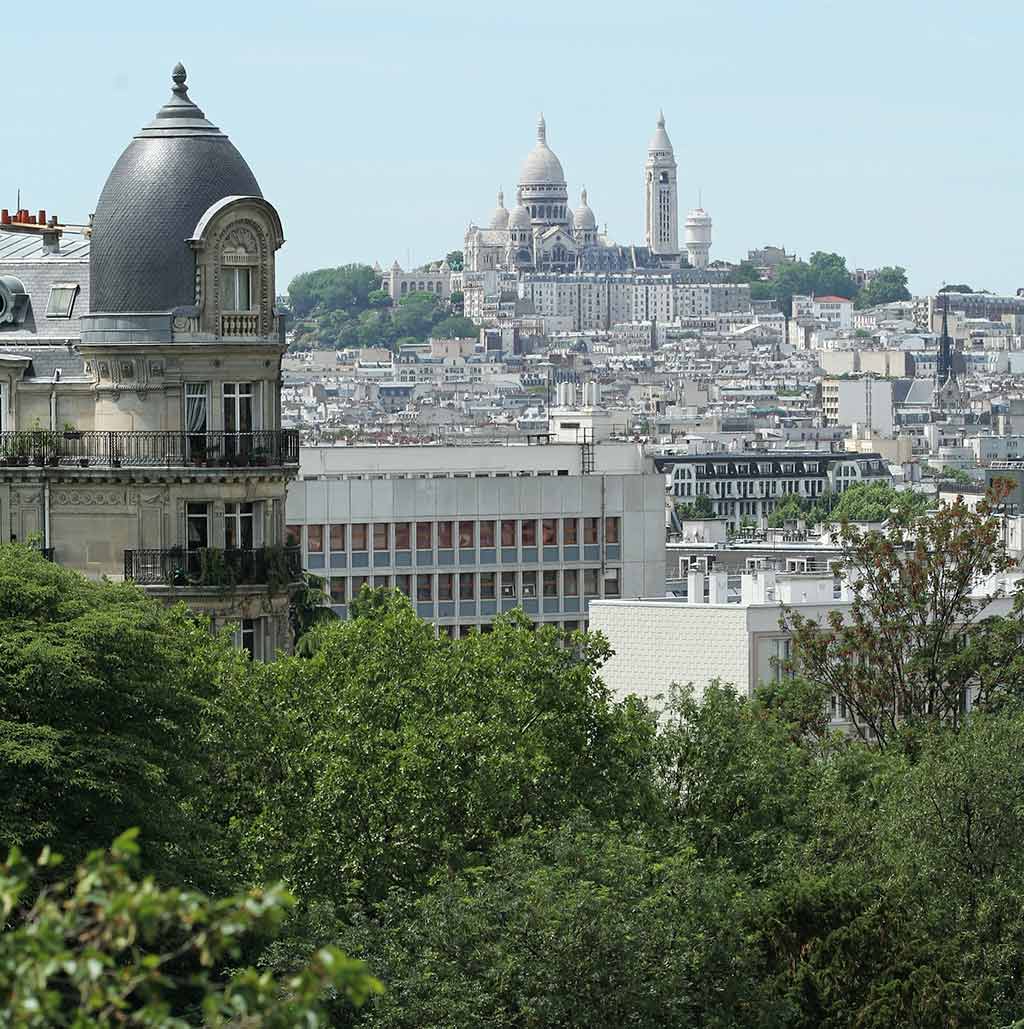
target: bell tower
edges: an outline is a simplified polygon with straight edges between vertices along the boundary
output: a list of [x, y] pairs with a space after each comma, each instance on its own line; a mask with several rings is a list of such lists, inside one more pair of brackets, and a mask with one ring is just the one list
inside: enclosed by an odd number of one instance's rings
[[677, 169], [673, 148], [666, 131], [664, 114], [659, 112], [656, 130], [650, 141], [645, 166], [645, 241], [653, 255], [675, 256], [679, 255], [678, 228]]

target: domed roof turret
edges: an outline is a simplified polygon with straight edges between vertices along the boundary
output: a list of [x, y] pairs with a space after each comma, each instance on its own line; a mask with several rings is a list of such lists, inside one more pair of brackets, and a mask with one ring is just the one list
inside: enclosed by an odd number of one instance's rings
[[665, 118], [663, 112], [660, 110], [655, 132], [650, 141], [648, 151], [665, 151], [672, 152], [673, 148], [665, 127]]
[[504, 204], [503, 192], [499, 190], [497, 197], [497, 206], [492, 216], [490, 227], [492, 229], [507, 229], [509, 221], [509, 213]]
[[538, 121], [537, 142], [523, 164], [520, 176], [520, 185], [565, 185], [565, 177], [560, 161], [546, 143], [546, 124], [542, 113]]
[[532, 224], [529, 210], [523, 203], [521, 189], [517, 195], [517, 204], [515, 208], [511, 213], [509, 221], [509, 229], [529, 230]]
[[188, 242], [205, 212], [218, 201], [231, 196], [262, 196], [258, 183], [242, 156], [229, 140], [188, 97], [185, 68], [179, 63], [172, 72], [173, 85], [171, 98], [129, 144], [112, 169], [100, 195], [93, 220], [90, 254], [90, 311], [118, 313], [166, 312], [195, 302], [195, 259]]
[[592, 210], [588, 204], [586, 188], [581, 191], [581, 202], [579, 207], [573, 212], [573, 219], [575, 228], [581, 230], [596, 230], [596, 218]]

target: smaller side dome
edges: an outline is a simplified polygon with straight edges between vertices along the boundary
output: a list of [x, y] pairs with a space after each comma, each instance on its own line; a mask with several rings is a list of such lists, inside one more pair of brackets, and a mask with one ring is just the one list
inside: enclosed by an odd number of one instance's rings
[[511, 214], [508, 225], [510, 229], [525, 230], [530, 230], [532, 222], [529, 211], [522, 201], [522, 193], [520, 189], [517, 198], [518, 202], [516, 207]]
[[490, 229], [507, 229], [509, 221], [509, 213], [504, 204], [503, 191], [498, 190], [497, 199], [497, 205], [492, 217], [490, 225]]
[[596, 230], [596, 218], [592, 209], [588, 206], [587, 192], [584, 188], [581, 193], [581, 201], [580, 206], [573, 212], [573, 219], [576, 229], [589, 231]]

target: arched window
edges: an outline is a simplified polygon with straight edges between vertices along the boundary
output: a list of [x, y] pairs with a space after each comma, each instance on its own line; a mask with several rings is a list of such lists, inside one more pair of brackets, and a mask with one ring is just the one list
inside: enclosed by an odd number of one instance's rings
[[402, 281], [400, 290], [401, 294], [407, 294], [407, 282]]

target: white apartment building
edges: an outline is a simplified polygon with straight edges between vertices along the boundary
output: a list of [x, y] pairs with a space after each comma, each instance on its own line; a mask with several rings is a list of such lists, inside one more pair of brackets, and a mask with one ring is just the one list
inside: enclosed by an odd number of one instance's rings
[[853, 328], [853, 300], [836, 296], [823, 296], [819, 297], [794, 295], [792, 299], [792, 318], [798, 321], [812, 319], [822, 324], [824, 328], [835, 330], [848, 330]]
[[[686, 598], [594, 601], [590, 611], [590, 630], [604, 633], [614, 652], [600, 675], [618, 700], [632, 694], [648, 701], [655, 710], [663, 710], [673, 684], [692, 685], [698, 700], [715, 679], [733, 685], [742, 696], [750, 696], [758, 685], [778, 680], [786, 674], [783, 663], [791, 657], [791, 637], [780, 624], [784, 606], [823, 624], [832, 611], [848, 612], [853, 592], [839, 575], [761, 571], [729, 573], [693, 571], [688, 574]], [[976, 596], [992, 596], [1000, 586], [1011, 594], [1016, 575], [979, 583]], [[1007, 614], [1012, 607], [1011, 595], [993, 600], [983, 614]], [[850, 724], [844, 706], [833, 697], [829, 712], [834, 725]]]
[[825, 379], [822, 383], [822, 422], [823, 426], [856, 425], [881, 436], [891, 436], [894, 430], [894, 415], [893, 382], [888, 379], [877, 379], [868, 375], [857, 379]]
[[761, 521], [790, 496], [813, 501], [827, 492], [840, 493], [857, 482], [892, 482], [888, 467], [877, 453], [851, 454], [838, 451], [749, 451], [682, 455], [666, 454], [655, 458], [656, 466], [665, 474], [670, 493], [684, 504], [692, 504], [701, 496], [710, 500], [714, 516], [724, 519], [732, 530], [745, 518]]
[[558, 624], [568, 629], [585, 627], [592, 600], [664, 593], [665, 563], [664, 479], [638, 446], [626, 443], [301, 448], [299, 479], [289, 487], [286, 512], [288, 536], [302, 547], [303, 568], [324, 579], [333, 610], [342, 618], [362, 586], [397, 588], [411, 598], [419, 615], [449, 634], [466, 634], [478, 627], [486, 631], [494, 615], [520, 607], [536, 622]]

